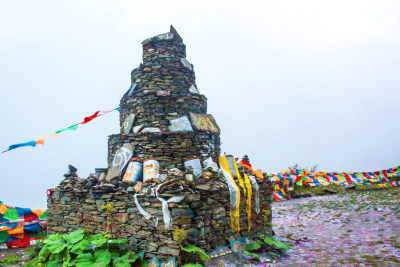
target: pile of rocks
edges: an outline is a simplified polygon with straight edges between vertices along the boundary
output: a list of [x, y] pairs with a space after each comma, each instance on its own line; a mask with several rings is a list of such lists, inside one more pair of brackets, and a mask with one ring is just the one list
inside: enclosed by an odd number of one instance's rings
[[[143, 62], [138, 68], [133, 70], [131, 76], [131, 86], [123, 96], [120, 103], [120, 117], [121, 133], [109, 136], [108, 162], [110, 167], [116, 151], [124, 144], [129, 143], [135, 146], [134, 156], [146, 159], [155, 158], [160, 162], [161, 166], [168, 169], [177, 167], [183, 170], [183, 160], [193, 157], [204, 159], [211, 157], [217, 160], [220, 155], [220, 131], [212, 131], [204, 127], [199, 129], [191, 126], [189, 119], [191, 114], [207, 115], [207, 98], [198, 91], [193, 66], [186, 58], [186, 47], [176, 30], [171, 26], [170, 32], [147, 39], [143, 42]], [[186, 117], [187, 127], [183, 129], [171, 129], [171, 120], [181, 119]]]

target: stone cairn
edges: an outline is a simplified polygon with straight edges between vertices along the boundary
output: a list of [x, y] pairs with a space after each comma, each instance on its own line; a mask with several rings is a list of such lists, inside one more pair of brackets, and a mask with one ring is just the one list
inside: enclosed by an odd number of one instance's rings
[[[263, 180], [255, 177], [259, 189], [257, 194], [253, 191], [252, 200], [250, 232], [248, 229], [248, 220], [246, 212], [246, 197], [241, 191], [240, 212], [240, 231], [234, 232], [231, 227], [230, 215], [231, 211], [230, 192], [227, 181], [217, 165], [220, 154], [219, 128], [212, 116], [206, 114], [207, 110], [206, 98], [197, 91], [193, 67], [186, 59], [185, 45], [176, 30], [171, 26], [170, 32], [143, 41], [143, 63], [132, 72], [132, 85], [121, 99], [120, 110], [121, 133], [109, 137], [108, 169], [98, 169], [86, 179], [78, 177], [76, 168], [69, 165], [69, 171], [58, 187], [48, 190], [48, 233], [66, 233], [79, 229], [88, 229], [95, 233], [109, 231], [113, 238], [128, 238], [131, 248], [138, 252], [144, 251], [148, 259], [154, 255], [162, 260], [180, 256], [179, 243], [172, 238], [175, 228], [184, 228], [186, 233], [185, 243], [193, 244], [209, 252], [218, 246], [222, 246], [237, 238], [250, 236], [265, 229], [264, 219], [259, 210], [271, 210], [270, 201], [270, 182], [266, 175]], [[153, 176], [149, 178], [144, 165], [143, 174], [137, 176], [138, 180], [126, 180], [132, 160], [141, 163], [150, 159], [158, 161], [160, 166], [153, 169]], [[195, 158], [204, 163], [199, 169], [187, 166], [183, 163], [190, 158]], [[111, 217], [102, 208], [112, 201]], [[252, 175], [251, 170], [239, 166], [240, 171]], [[249, 162], [248, 156], [242, 159]]]
[[[220, 146], [219, 129], [215, 122], [216, 130], [198, 128], [193, 132], [171, 131], [171, 120], [184, 117], [191, 117], [190, 113], [200, 115], [206, 115], [207, 109], [207, 98], [198, 92], [193, 66], [186, 58], [186, 47], [178, 33], [172, 27], [170, 32], [143, 41], [143, 63], [136, 69], [132, 70], [131, 81], [131, 86], [121, 99], [120, 108], [120, 114], [121, 134], [111, 135], [109, 139], [109, 154], [108, 161], [110, 166], [117, 150], [122, 144], [130, 143], [135, 146], [135, 155], [145, 159], [156, 158], [164, 168], [172, 168], [177, 167], [183, 170], [183, 160], [193, 157], [204, 159], [211, 157], [216, 161], [220, 154]], [[133, 130], [127, 134], [124, 123], [131, 114], [135, 114]]]

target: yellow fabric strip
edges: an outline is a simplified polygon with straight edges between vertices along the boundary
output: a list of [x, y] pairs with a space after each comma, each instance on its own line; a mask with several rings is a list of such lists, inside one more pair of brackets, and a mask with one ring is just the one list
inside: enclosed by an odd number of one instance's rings
[[237, 191], [237, 202], [235, 207], [233, 207], [233, 213], [232, 210], [230, 214], [231, 220], [231, 225], [232, 229], [236, 232], [239, 232], [240, 230], [239, 218], [240, 190], [238, 186], [236, 184], [230, 171], [226, 156], [223, 156], [219, 158], [219, 160], [221, 168], [229, 174], [229, 178], [228, 176], [227, 179], [231, 179], [231, 183], [236, 187]]
[[248, 228], [248, 232], [250, 231], [251, 227], [251, 208], [252, 190], [252, 186], [250, 181], [248, 177], [244, 172], [244, 179], [247, 190], [247, 195], [246, 210], [247, 214]]
[[242, 178], [238, 169], [236, 161], [234, 157], [233, 156], [234, 167], [237, 174], [237, 176], [239, 183], [240, 186], [243, 190], [245, 196], [246, 194], [246, 190], [243, 179]]

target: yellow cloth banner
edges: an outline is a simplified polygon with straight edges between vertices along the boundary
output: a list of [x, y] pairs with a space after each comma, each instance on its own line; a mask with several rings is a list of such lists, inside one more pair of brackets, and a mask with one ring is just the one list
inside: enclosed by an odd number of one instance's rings
[[242, 178], [241, 177], [240, 172], [239, 172], [235, 158], [233, 156], [234, 167], [237, 174], [237, 176], [239, 183], [240, 187], [243, 189], [244, 195], [246, 195], [246, 189]]
[[228, 174], [225, 176], [227, 180], [228, 178], [228, 185], [230, 184], [234, 187], [235, 187], [237, 191], [236, 200], [236, 205], [231, 207], [231, 211], [230, 215], [231, 221], [231, 225], [232, 229], [236, 232], [240, 231], [239, 217], [240, 195], [240, 190], [238, 186], [236, 184], [230, 171], [226, 156], [223, 156], [219, 158], [221, 168]]
[[248, 231], [250, 231], [251, 227], [251, 208], [252, 190], [252, 186], [250, 181], [248, 177], [244, 172], [244, 179], [247, 190], [247, 196], [246, 209], [248, 225]]

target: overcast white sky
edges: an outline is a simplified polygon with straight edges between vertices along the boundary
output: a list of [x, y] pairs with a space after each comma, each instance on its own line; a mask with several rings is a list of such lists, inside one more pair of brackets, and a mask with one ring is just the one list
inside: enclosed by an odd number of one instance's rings
[[[78, 122], [97, 111], [117, 107], [124, 92], [130, 87], [130, 71], [140, 65], [142, 52], [141, 40], [167, 31], [172, 23], [187, 44], [187, 58], [195, 66], [198, 88], [208, 99], [208, 112], [214, 115], [222, 131], [223, 151], [239, 157], [247, 153], [254, 167], [267, 172], [285, 171], [293, 162], [307, 167], [318, 163], [320, 171], [375, 171], [399, 165], [400, 151], [399, 101], [400, 97], [400, 1], [389, 1], [319, 1], [231, 1], [9, 1], [1, 0], [0, 9], [0, 150], [5, 149], [12, 144], [30, 141]], [[119, 114], [115, 112], [92, 121], [77, 130], [63, 133], [60, 138], [48, 138], [44, 147], [18, 149], [0, 155], [0, 200], [11, 205], [34, 208], [46, 208], [46, 189], [54, 187], [62, 180], [68, 164], [76, 166], [81, 177], [85, 177], [97, 167], [106, 167], [108, 135], [119, 132]]]

